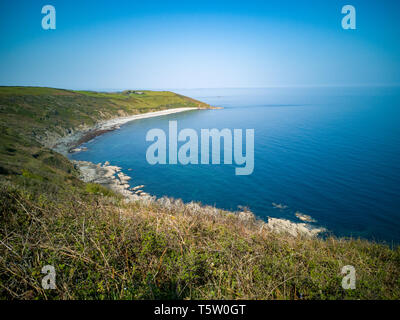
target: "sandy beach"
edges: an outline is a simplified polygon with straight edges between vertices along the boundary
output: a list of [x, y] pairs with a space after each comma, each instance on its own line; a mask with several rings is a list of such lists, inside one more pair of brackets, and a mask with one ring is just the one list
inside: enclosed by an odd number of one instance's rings
[[80, 145], [91, 140], [99, 135], [118, 129], [123, 125], [127, 123], [135, 120], [162, 116], [177, 113], [191, 111], [200, 109], [202, 108], [174, 108], [172, 109], [164, 110], [133, 115], [125, 117], [120, 117], [98, 122], [95, 126], [82, 130], [75, 131], [65, 136], [50, 142], [43, 141], [43, 143], [52, 149], [66, 156], [70, 153], [83, 151], [85, 150], [79, 147]]
[[135, 120], [148, 118], [155, 117], [172, 114], [182, 112], [196, 110], [200, 109], [198, 108], [172, 108], [174, 109], [163, 110], [161, 111], [151, 112], [140, 114], [125, 117], [121, 117], [105, 121], [98, 124], [98, 129], [101, 130], [108, 130], [115, 127], [120, 126], [127, 123]]

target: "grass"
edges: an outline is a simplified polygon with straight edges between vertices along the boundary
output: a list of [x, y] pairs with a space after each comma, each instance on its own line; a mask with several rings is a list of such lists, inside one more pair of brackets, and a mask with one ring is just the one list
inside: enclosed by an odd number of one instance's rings
[[[194, 204], [186, 205], [179, 201], [165, 199], [149, 204], [138, 203], [126, 204], [112, 197], [89, 194], [59, 194], [57, 199], [48, 198], [45, 194], [35, 198], [25, 190], [8, 187], [1, 190], [2, 203], [0, 209], [2, 222], [0, 232], [2, 240], [0, 270], [0, 296], [9, 299], [146, 299], [400, 299], [400, 249], [392, 250], [386, 246], [361, 240], [295, 238], [260, 230], [259, 221], [253, 220], [243, 223], [236, 214]], [[354, 265], [357, 273], [357, 290], [344, 290], [341, 286], [341, 267], [349, 264]], [[57, 273], [57, 290], [41, 289], [41, 268], [48, 264], [53, 265]]]
[[[131, 106], [137, 94], [131, 92], [115, 93], [87, 93], [45, 88], [2, 88], [0, 93], [0, 299], [400, 299], [400, 248], [358, 239], [311, 239], [273, 233], [262, 227], [262, 222], [251, 217], [244, 221], [237, 212], [229, 212], [194, 203], [184, 204], [178, 200], [163, 198], [153, 202], [126, 203], [122, 197], [97, 184], [86, 184], [78, 179], [79, 172], [65, 157], [43, 146], [37, 132], [64, 132], [82, 122], [95, 122], [100, 117], [98, 110], [111, 117], [117, 115], [124, 102]], [[163, 108], [167, 105], [174, 105], [176, 99], [184, 99], [185, 103], [192, 103], [190, 99], [170, 93], [144, 91], [140, 98], [153, 108]], [[341, 267], [352, 264], [356, 269], [356, 290], [344, 290], [341, 286]], [[41, 285], [43, 267], [48, 264], [55, 266], [57, 290], [44, 290]]]

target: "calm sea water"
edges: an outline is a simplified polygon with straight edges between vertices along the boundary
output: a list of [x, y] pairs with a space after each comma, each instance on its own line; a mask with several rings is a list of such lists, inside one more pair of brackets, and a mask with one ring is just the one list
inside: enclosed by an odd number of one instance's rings
[[[317, 225], [325, 227], [337, 236], [351, 236], [400, 243], [400, 88], [296, 88], [175, 90], [180, 93], [225, 108], [221, 110], [200, 110], [135, 121], [125, 125], [119, 130], [100, 136], [86, 144], [88, 151], [72, 155], [72, 159], [99, 162], [108, 161], [123, 168], [123, 172], [132, 177], [132, 185], [144, 184], [146, 192], [158, 196], [165, 195], [189, 201], [193, 200], [227, 209], [235, 209], [239, 206], [247, 206], [258, 216], [265, 219], [269, 216], [288, 219], [300, 223], [294, 214], [298, 211], [313, 217]], [[152, 143], [144, 141], [147, 131], [152, 128], [160, 128], [168, 132], [168, 120], [178, 120], [178, 130], [191, 127], [199, 132], [203, 128], [251, 128], [255, 130], [255, 168], [253, 174], [248, 176], [236, 176], [234, 172], [235, 165], [149, 165], [146, 161], [146, 149]], [[286, 209], [277, 209], [271, 203], [286, 205]]]

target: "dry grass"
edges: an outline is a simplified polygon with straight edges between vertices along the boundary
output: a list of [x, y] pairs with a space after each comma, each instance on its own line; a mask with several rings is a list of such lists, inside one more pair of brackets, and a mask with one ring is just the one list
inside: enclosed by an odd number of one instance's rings
[[[153, 203], [138, 202], [127, 204], [116, 198], [79, 194], [74, 195], [59, 193], [56, 201], [43, 196], [37, 198], [8, 186], [1, 189], [0, 268], [0, 297], [10, 299], [230, 299], [400, 299], [400, 250], [361, 240], [321, 239], [307, 239], [275, 234], [261, 227], [262, 223], [254, 219], [242, 220], [238, 214], [196, 204], [188, 204], [165, 198]], [[341, 267], [349, 264], [355, 266], [357, 273], [357, 290], [344, 290], [341, 286]], [[41, 268], [47, 264], [53, 265], [57, 273], [57, 290], [43, 290], [41, 286]]]

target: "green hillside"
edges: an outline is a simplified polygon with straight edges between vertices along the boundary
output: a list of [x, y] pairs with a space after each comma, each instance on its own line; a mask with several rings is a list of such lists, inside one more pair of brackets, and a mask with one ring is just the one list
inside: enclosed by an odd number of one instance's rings
[[45, 131], [49, 131], [64, 134], [66, 129], [78, 128], [82, 126], [91, 126], [100, 120], [104, 120], [120, 116], [124, 116], [168, 109], [172, 108], [189, 107], [209, 108], [210, 106], [202, 102], [167, 91], [127, 91], [115, 93], [105, 93], [86, 91], [73, 91], [49, 88], [27, 87], [0, 87], [0, 126], [12, 127], [27, 136], [38, 137], [43, 136]]

